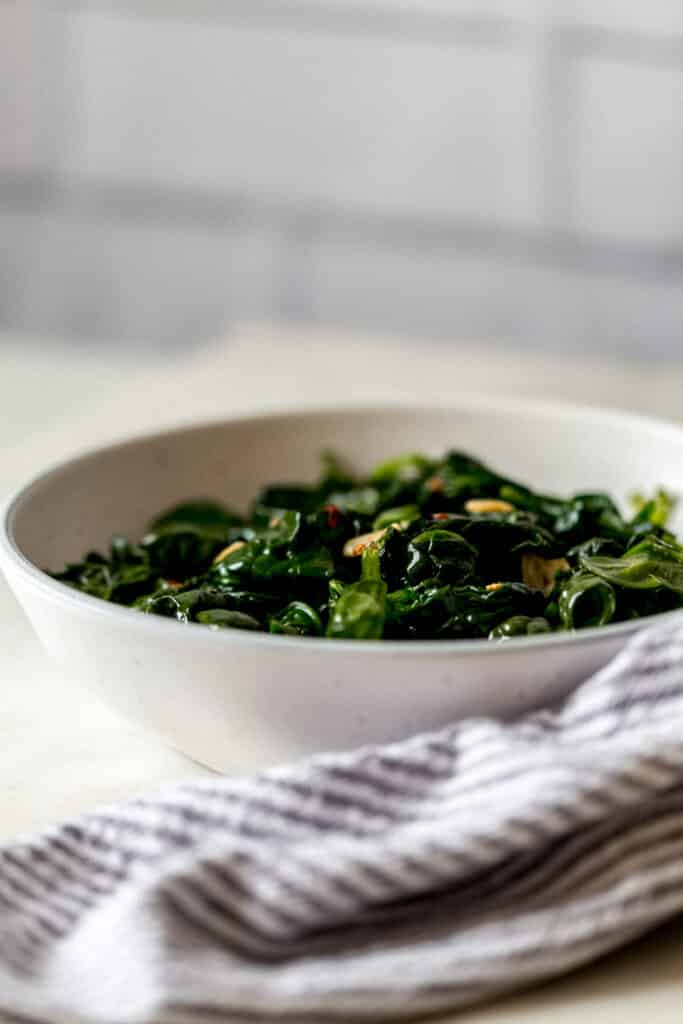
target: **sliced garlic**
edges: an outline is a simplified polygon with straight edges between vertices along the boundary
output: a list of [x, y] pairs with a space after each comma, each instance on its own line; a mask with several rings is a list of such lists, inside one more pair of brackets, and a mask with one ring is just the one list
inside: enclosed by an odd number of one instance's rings
[[233, 542], [220, 551], [215, 557], [212, 564], [216, 564], [222, 561], [231, 554], [245, 546], [245, 541], [238, 540]]
[[565, 558], [547, 559], [532, 553], [523, 553], [522, 558], [522, 572], [523, 582], [528, 586], [542, 590], [547, 597], [553, 588], [556, 575], [560, 572], [568, 570], [570, 566]]
[[345, 557], [355, 557], [360, 556], [365, 549], [379, 540], [391, 529], [404, 529], [407, 524], [404, 520], [390, 524], [386, 527], [352, 538], [345, 542], [342, 550]]
[[466, 502], [464, 506], [466, 512], [470, 514], [504, 513], [515, 511], [515, 506], [506, 501], [499, 499], [493, 499], [483, 498], [481, 499], [471, 499]]

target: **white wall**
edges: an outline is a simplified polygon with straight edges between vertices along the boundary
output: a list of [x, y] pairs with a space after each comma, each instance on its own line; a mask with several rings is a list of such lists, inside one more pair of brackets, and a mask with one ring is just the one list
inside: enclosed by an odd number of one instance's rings
[[507, 337], [551, 348], [586, 347], [683, 359], [683, 5], [679, 2], [506, 0], [194, 0], [128, 3], [123, 0], [0, 0], [0, 324], [98, 337], [186, 341], [242, 316], [271, 316], [430, 332]]

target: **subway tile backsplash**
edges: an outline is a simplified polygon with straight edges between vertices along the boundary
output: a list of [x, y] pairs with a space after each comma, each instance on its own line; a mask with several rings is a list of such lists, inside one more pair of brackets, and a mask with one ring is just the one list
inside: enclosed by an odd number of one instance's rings
[[683, 358], [683, 17], [680, 4], [595, 1], [566, 8], [537, 0], [457, 2], [311, 0], [137, 3], [120, 0], [5, 0], [0, 3], [0, 326], [93, 338], [189, 343], [245, 316], [308, 320], [448, 335], [491, 336], [546, 348], [596, 348], [656, 358]]

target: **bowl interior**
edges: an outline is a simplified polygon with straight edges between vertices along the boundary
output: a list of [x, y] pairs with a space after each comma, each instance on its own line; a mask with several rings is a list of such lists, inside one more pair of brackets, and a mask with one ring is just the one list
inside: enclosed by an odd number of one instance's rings
[[[563, 407], [474, 400], [454, 409], [362, 409], [288, 414], [214, 423], [143, 438], [92, 453], [51, 470], [25, 489], [13, 505], [10, 528], [17, 546], [30, 562], [54, 570], [93, 547], [104, 547], [113, 533], [140, 537], [148, 520], [162, 509], [186, 497], [215, 497], [243, 510], [260, 485], [278, 481], [315, 479], [321, 450], [332, 447], [360, 471], [369, 470], [377, 461], [405, 451], [420, 450], [436, 456], [451, 448], [464, 449], [534, 487], [562, 493], [606, 489], [624, 503], [634, 489], [652, 489], [659, 483], [683, 495], [683, 428], [629, 416]], [[674, 529], [683, 534], [683, 508], [679, 507]]]

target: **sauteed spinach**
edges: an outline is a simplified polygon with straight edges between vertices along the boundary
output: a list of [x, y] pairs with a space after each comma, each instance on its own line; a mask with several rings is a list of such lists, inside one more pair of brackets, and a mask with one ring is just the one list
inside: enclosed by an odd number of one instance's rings
[[665, 527], [675, 501], [660, 489], [651, 500], [634, 495], [634, 514], [626, 519], [606, 493], [583, 493], [567, 498], [541, 494], [496, 472], [466, 453], [450, 452], [440, 460], [413, 453], [385, 462], [367, 478], [356, 478], [335, 455], [325, 453], [321, 478], [316, 485], [290, 484], [267, 486], [257, 495], [246, 518], [211, 500], [187, 501], [156, 517], [139, 543], [115, 536], [107, 554], [92, 552], [54, 577], [85, 593], [148, 613], [205, 624], [215, 629], [233, 628], [289, 635], [358, 639], [504, 639], [607, 624], [683, 607], [683, 547]]

